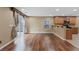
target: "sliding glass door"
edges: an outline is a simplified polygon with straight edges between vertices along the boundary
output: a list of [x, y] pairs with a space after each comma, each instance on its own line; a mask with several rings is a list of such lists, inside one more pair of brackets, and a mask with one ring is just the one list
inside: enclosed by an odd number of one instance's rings
[[18, 51], [23, 51], [25, 47], [24, 40], [24, 33], [25, 25], [25, 21], [24, 17], [18, 14], [18, 22], [19, 22], [17, 26], [17, 35], [16, 46], [15, 50]]

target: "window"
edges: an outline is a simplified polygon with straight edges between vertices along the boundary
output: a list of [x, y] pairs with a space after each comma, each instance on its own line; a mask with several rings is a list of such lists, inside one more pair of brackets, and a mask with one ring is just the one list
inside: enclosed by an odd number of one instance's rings
[[45, 20], [44, 23], [44, 28], [48, 29], [49, 27], [49, 21]]

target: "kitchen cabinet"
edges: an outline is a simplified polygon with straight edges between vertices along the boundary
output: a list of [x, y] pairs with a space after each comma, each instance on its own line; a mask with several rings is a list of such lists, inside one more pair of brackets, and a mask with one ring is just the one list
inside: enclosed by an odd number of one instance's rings
[[75, 25], [76, 23], [76, 16], [70, 16], [70, 23], [71, 25]]
[[74, 34], [78, 34], [78, 28], [77, 27], [73, 27], [70, 29], [66, 29], [66, 38], [67, 40], [71, 40], [72, 38], [73, 33]]
[[72, 30], [72, 34], [78, 34], [78, 28], [76, 27], [74, 27], [70, 30]]
[[54, 24], [57, 25], [62, 25], [64, 22], [64, 17], [62, 16], [58, 16], [54, 17]]
[[66, 39], [68, 40], [72, 40], [72, 30], [71, 29], [67, 29], [66, 32]]
[[76, 23], [76, 16], [56, 16], [54, 18], [53, 16], [54, 22], [54, 24], [57, 25], [62, 25], [63, 24], [65, 19], [67, 18], [65, 17], [69, 17], [68, 18], [70, 22], [70, 25], [75, 25]]

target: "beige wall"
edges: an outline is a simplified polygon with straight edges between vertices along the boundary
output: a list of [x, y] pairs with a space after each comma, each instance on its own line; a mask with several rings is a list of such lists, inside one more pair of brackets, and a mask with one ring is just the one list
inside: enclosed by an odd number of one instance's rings
[[[53, 18], [51, 17], [26, 17], [26, 27], [29, 31], [30, 32], [51, 32], [53, 30], [51, 28], [45, 29], [43, 25], [44, 25], [43, 21], [44, 23], [44, 20], [48, 20], [50, 22], [50, 26], [51, 25], [55, 24], [53, 22]], [[79, 27], [79, 17], [77, 17], [76, 24], [75, 26]], [[27, 28], [28, 25], [29, 28]]]
[[79, 17], [78, 15], [76, 23], [76, 27], [78, 27], [78, 33], [79, 31]]
[[[28, 25], [28, 28], [29, 32], [35, 32], [33, 33], [40, 32], [38, 33], [43, 32], [51, 32], [55, 33], [60, 36], [60, 37], [65, 38], [66, 34], [66, 28], [57, 27], [59, 28], [56, 27], [47, 29], [46, 30], [43, 26], [43, 22], [44, 20], [48, 20], [51, 24], [51, 25], [55, 23], [53, 23], [53, 18], [47, 17], [26, 17], [26, 25]], [[76, 24], [75, 26], [78, 27], [79, 30], [79, 17], [77, 17]], [[50, 19], [50, 20], [49, 21], [49, 19]]]
[[49, 21], [50, 25], [53, 25], [53, 18], [51, 17], [26, 17], [26, 29], [28, 24], [28, 26], [29, 30], [28, 28], [29, 32], [33, 33], [31, 32], [35, 33], [39, 32], [37, 33], [44, 32], [51, 32], [51, 28], [45, 29], [44, 26], [44, 22], [45, 20]]
[[2, 8], [4, 7], [0, 7], [0, 39], [2, 42], [0, 45], [0, 47], [5, 44], [11, 40], [10, 37], [11, 29], [12, 27], [10, 25], [14, 24], [13, 16], [12, 15], [12, 11], [10, 11], [8, 7], [4, 8], [6, 7]]

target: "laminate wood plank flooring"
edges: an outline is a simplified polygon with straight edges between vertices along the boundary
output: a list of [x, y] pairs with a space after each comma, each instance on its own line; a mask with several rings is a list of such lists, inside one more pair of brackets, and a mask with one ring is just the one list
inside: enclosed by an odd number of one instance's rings
[[[25, 40], [24, 38], [25, 47], [23, 51], [79, 51], [79, 49], [71, 44], [65, 40], [60, 39], [60, 38], [53, 34], [44, 33], [46, 34], [42, 33], [31, 33], [29, 34], [25, 34]], [[15, 50], [16, 52], [15, 48], [17, 47], [14, 43], [13, 41], [12, 43], [1, 50], [2, 51], [11, 51]], [[20, 42], [19, 44], [21, 44]]]
[[13, 41], [12, 43], [11, 43], [2, 49], [0, 51], [13, 51], [13, 50], [15, 47], [15, 45]]
[[[64, 40], [60, 39], [60, 38], [53, 34], [47, 34], [49, 33], [45, 34], [42, 34], [38, 33], [40, 34], [36, 34], [32, 33], [34, 34], [26, 34], [25, 36], [26, 50], [39, 51], [79, 51], [79, 49], [68, 42]], [[28, 50], [28, 48], [29, 48], [29, 49]]]

